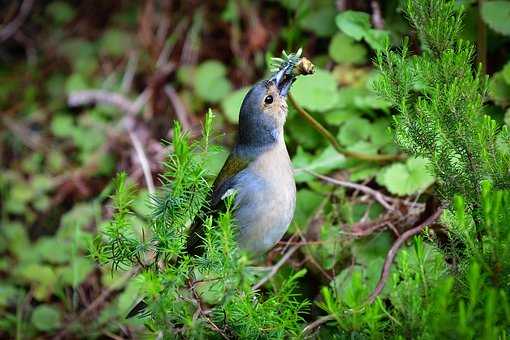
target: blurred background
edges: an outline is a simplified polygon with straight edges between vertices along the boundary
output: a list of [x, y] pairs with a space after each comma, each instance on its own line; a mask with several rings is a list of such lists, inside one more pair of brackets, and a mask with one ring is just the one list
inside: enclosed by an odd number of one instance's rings
[[[406, 158], [393, 142], [390, 130], [392, 108], [370, 91], [370, 82], [378, 75], [371, 63], [387, 36], [396, 47], [404, 35], [409, 35], [412, 49], [421, 50], [399, 8], [399, 0], [383, 0], [187, 1], [155, 0], [133, 1], [0, 1], [0, 334], [1, 338], [68, 337], [136, 338], [143, 330], [142, 322], [123, 318], [134, 301], [138, 288], [129, 275], [98, 267], [88, 255], [88, 244], [111, 216], [112, 177], [123, 169], [140, 188], [135, 219], [142, 219], [148, 214], [147, 197], [159, 185], [158, 176], [167, 153], [174, 121], [178, 121], [191, 136], [200, 136], [202, 119], [209, 108], [215, 113], [213, 142], [222, 146], [215, 158], [204, 160], [212, 177], [219, 170], [234, 140], [239, 106], [249, 86], [269, 73], [268, 60], [299, 48], [319, 68], [314, 76], [299, 78], [291, 91], [296, 101], [328, 129], [350, 156], [340, 154], [290, 106], [285, 139], [295, 168], [298, 193], [297, 212], [286, 238], [268, 255], [267, 265], [303, 234], [309, 244], [300, 248], [278, 274], [284, 276], [304, 266], [309, 270], [302, 286], [303, 297], [312, 301], [319, 295], [319, 286], [333, 284], [341, 292], [354, 264], [367, 268], [363, 278], [368, 291], [376, 284], [384, 258], [396, 235], [412, 226], [423, 212], [434, 182], [424, 159]], [[509, 21], [499, 7], [466, 0], [457, 2], [467, 7], [463, 37], [477, 44], [477, 59], [491, 79], [486, 112], [499, 121], [510, 124], [510, 114], [505, 113], [510, 102]], [[380, 191], [406, 212], [405, 218], [390, 211], [362, 190], [327, 184], [333, 178]], [[354, 25], [349, 10], [366, 13]]]

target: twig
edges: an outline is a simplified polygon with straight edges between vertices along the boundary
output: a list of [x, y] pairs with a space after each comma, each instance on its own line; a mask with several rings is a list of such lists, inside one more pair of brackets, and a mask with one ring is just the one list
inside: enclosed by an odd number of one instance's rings
[[486, 26], [482, 18], [481, 12], [484, 0], [478, 0], [477, 31], [477, 63], [481, 65], [481, 70], [483, 75], [487, 74], [486, 73], [487, 63], [487, 39]]
[[155, 193], [155, 189], [153, 180], [151, 170], [148, 159], [139, 138], [133, 129], [128, 129], [129, 136], [134, 148], [143, 171], [144, 177], [147, 187], [149, 194], [152, 195]]
[[67, 333], [70, 326], [76, 322], [81, 320], [97, 308], [102, 304], [116, 291], [120, 288], [131, 278], [139, 272], [140, 267], [136, 266], [128, 272], [123, 275], [119, 280], [107, 289], [102, 292], [94, 301], [75, 318], [65, 324], [64, 328], [55, 336], [55, 339], [61, 339], [65, 337]]
[[1, 118], [1, 122], [10, 130], [28, 147], [34, 150], [48, 151], [48, 144], [41, 136], [34, 133], [27, 127], [19, 124], [9, 117], [7, 116]]
[[148, 97], [149, 92], [145, 91], [139, 96], [135, 102], [132, 101], [119, 94], [100, 90], [86, 90], [73, 92], [69, 95], [68, 102], [69, 106], [75, 106], [95, 104], [99, 103], [104, 104], [108, 104], [116, 107], [123, 111], [128, 115], [121, 120], [122, 125], [127, 131], [130, 139], [132, 143], [142, 168], [147, 188], [150, 194], [154, 194], [155, 190], [150, 167], [148, 159], [144, 150], [142, 144], [133, 127], [134, 123], [134, 115], [141, 110]]
[[76, 91], [69, 94], [68, 101], [68, 105], [73, 107], [78, 106], [82, 106], [96, 104], [105, 104], [117, 107], [119, 109], [129, 114], [133, 115], [138, 113], [141, 108], [139, 107], [133, 102], [122, 95], [117, 93], [101, 90], [83, 90], [81, 91]]
[[314, 118], [296, 102], [292, 95], [289, 92], [288, 97], [290, 101], [293, 106], [302, 117], [317, 131], [326, 138], [333, 147], [337, 152], [351, 158], [368, 161], [382, 163], [397, 160], [401, 160], [405, 158], [402, 154], [392, 155], [382, 155], [378, 154], [374, 155], [357, 152], [350, 151], [343, 149], [334, 136], [321, 124]]
[[302, 170], [314, 176], [327, 182], [341, 186], [346, 187], [360, 191], [371, 196], [379, 203], [388, 210], [392, 211], [396, 209], [387, 201], [392, 201], [393, 199], [384, 195], [380, 192], [370, 188], [370, 187], [363, 185], [357, 183], [339, 180], [310, 171], [305, 168]]
[[390, 272], [391, 266], [397, 253], [399, 249], [408, 239], [417, 234], [421, 232], [424, 228], [432, 223], [439, 217], [442, 212], [442, 208], [438, 208], [435, 212], [424, 221], [417, 226], [404, 232], [394, 243], [388, 252], [383, 267], [380, 278], [374, 290], [367, 301], [372, 304], [382, 291], [388, 278]]
[[157, 60], [156, 65], [156, 69], [161, 67], [168, 62], [170, 56], [177, 41], [183, 34], [186, 28], [188, 20], [184, 17], [177, 25], [175, 29], [171, 34], [166, 40], [162, 50]]
[[133, 82], [134, 76], [135, 76], [139, 58], [139, 54], [136, 52], [132, 52], [130, 55], [122, 81], [121, 86], [121, 92], [125, 93], [129, 92], [130, 89]]
[[8, 24], [0, 31], [0, 43], [8, 39], [15, 34], [24, 22], [28, 16], [33, 6], [34, 0], [25, 0], [21, 5], [18, 15]]
[[319, 318], [305, 327], [302, 332], [303, 334], [307, 334], [311, 332], [311, 331], [324, 323], [328, 322], [329, 321], [334, 320], [337, 318], [335, 316], [330, 314], [331, 315], [322, 316], [324, 317]]
[[271, 269], [267, 275], [258, 282], [252, 287], [253, 290], [257, 290], [276, 274], [280, 268], [292, 255], [294, 252], [300, 248], [302, 244], [296, 244], [288, 250], [276, 264], [271, 267]]
[[376, 0], [372, 0], [371, 2], [372, 12], [373, 13], [372, 20], [374, 27], [378, 29], [383, 29], [384, 27], [384, 21], [383, 17], [381, 13], [380, 3]]
[[187, 131], [191, 131], [191, 126], [186, 108], [185, 108], [184, 104], [175, 90], [171, 85], [165, 85], [164, 90], [165, 93], [168, 97], [174, 109], [176, 115], [180, 123], [182, 124], [183, 130]]

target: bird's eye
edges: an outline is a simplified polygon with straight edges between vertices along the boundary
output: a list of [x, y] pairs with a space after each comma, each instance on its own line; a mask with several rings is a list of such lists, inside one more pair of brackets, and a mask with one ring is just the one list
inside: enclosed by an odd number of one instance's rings
[[264, 100], [266, 104], [271, 104], [273, 101], [273, 96], [269, 95], [267, 96], [266, 96]]

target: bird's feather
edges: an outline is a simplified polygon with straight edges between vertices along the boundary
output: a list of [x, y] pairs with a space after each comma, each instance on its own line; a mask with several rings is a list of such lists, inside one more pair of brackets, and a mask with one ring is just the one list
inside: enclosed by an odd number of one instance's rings
[[215, 180], [211, 194], [208, 200], [208, 207], [197, 216], [190, 228], [187, 246], [187, 252], [191, 255], [198, 255], [202, 253], [201, 245], [204, 235], [204, 218], [210, 215], [215, 215], [224, 209], [224, 206], [222, 198], [225, 193], [234, 186], [236, 176], [249, 165], [249, 160], [243, 158], [232, 152], [227, 159]]

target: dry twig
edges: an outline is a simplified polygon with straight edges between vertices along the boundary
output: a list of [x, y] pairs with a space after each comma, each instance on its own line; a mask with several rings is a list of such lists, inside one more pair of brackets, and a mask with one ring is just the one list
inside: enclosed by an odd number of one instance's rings
[[21, 26], [25, 21], [29, 14], [33, 6], [34, 0], [25, 0], [21, 5], [18, 15], [8, 24], [0, 30], [0, 43], [8, 39], [16, 33]]
[[294, 252], [298, 250], [303, 244], [300, 243], [293, 246], [288, 250], [285, 254], [276, 264], [272, 266], [268, 274], [258, 282], [252, 287], [253, 290], [257, 290], [273, 277], [288, 259], [292, 256]]
[[417, 234], [421, 232], [424, 228], [432, 223], [440, 216], [442, 212], [442, 208], [438, 208], [435, 212], [424, 221], [417, 226], [404, 232], [395, 242], [389, 250], [384, 263], [380, 278], [374, 290], [368, 299], [369, 303], [373, 303], [377, 297], [382, 291], [384, 287], [390, 272], [391, 266], [397, 253], [399, 249], [408, 239]]
[[139, 112], [147, 100], [148, 92], [142, 93], [135, 102], [132, 101], [119, 94], [100, 90], [86, 90], [73, 92], [69, 95], [68, 102], [69, 106], [76, 106], [96, 104], [106, 104], [114, 106], [128, 114], [121, 121], [120, 123], [127, 131], [136, 153], [142, 169], [147, 188], [150, 194], [154, 194], [155, 190], [150, 166], [149, 162], [141, 142], [134, 129], [134, 115]]
[[302, 171], [305, 171], [313, 176], [335, 185], [337, 185], [353, 189], [358, 190], [373, 197], [373, 198], [385, 208], [390, 211], [394, 211], [395, 210], [394, 206], [389, 203], [393, 201], [393, 199], [367, 186], [360, 184], [352, 182], [339, 180], [326, 176], [316, 173], [305, 168], [303, 168]]
[[177, 118], [182, 125], [183, 129], [186, 131], [191, 131], [191, 124], [189, 121], [189, 116], [183, 102], [171, 84], [167, 84], [164, 88], [164, 92], [168, 97], [174, 109], [175, 114]]

